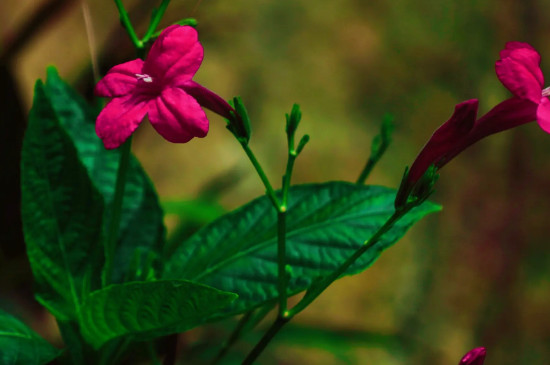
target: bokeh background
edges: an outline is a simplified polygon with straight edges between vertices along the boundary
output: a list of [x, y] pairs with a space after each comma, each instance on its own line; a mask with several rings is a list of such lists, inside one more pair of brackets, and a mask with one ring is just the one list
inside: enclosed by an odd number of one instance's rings
[[[457, 102], [478, 97], [482, 113], [509, 96], [494, 74], [494, 62], [507, 40], [529, 41], [542, 55], [542, 70], [550, 70], [550, 0], [342, 0], [338, 1], [316, 0], [173, 0], [161, 26], [191, 16], [196, 18], [206, 57], [195, 79], [226, 98], [241, 94], [253, 120], [252, 146], [274, 183], [278, 183], [285, 164], [284, 114], [298, 101], [304, 116], [299, 132], [310, 134], [312, 139], [297, 162], [294, 183], [357, 179], [368, 155], [371, 141], [385, 112], [393, 114], [396, 125], [393, 144], [369, 179], [369, 183], [397, 187], [405, 165], [410, 164], [433, 130], [448, 118]], [[433, 199], [445, 208], [416, 225], [402, 241], [384, 253], [372, 268], [359, 275], [340, 280], [282, 331], [260, 360], [263, 364], [456, 364], [468, 349], [482, 345], [488, 347], [487, 365], [550, 364], [550, 138], [534, 122], [479, 142], [443, 169]], [[19, 149], [36, 79], [45, 77], [45, 66], [55, 65], [63, 77], [90, 99], [95, 73], [105, 73], [112, 65], [134, 58], [130, 42], [119, 23], [114, 3], [109, 0], [0, 0], [0, 206], [0, 305], [17, 314], [53, 343], [61, 345], [53, 319], [33, 301], [30, 275], [20, 231], [18, 175]], [[259, 180], [219, 116], [211, 115], [211, 130], [207, 138], [176, 146], [161, 139], [146, 122], [138, 131], [132, 147], [155, 183], [162, 200], [214, 197], [229, 211], [264, 192]], [[180, 335], [180, 346], [189, 363], [201, 363], [200, 351], [226, 338], [234, 322], [228, 321]], [[143, 31], [156, 0], [125, 1], [136, 27]], [[257, 339], [260, 331], [251, 333], [236, 345], [228, 359], [241, 359]], [[174, 227], [175, 218], [167, 216], [167, 227]]]

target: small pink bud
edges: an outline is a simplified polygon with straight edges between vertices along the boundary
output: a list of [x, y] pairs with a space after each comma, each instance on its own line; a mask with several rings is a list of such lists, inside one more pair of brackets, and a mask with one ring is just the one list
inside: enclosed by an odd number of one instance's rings
[[479, 347], [471, 350], [462, 358], [459, 364], [460, 365], [483, 365], [485, 359], [486, 353], [486, 349], [483, 347]]

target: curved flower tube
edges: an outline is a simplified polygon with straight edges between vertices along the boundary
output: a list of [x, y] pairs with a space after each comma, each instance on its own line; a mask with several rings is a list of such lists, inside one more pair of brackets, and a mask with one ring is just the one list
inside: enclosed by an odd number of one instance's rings
[[103, 141], [105, 148], [112, 149], [119, 147], [137, 128], [146, 114], [157, 132], [170, 142], [185, 143], [193, 138], [206, 136], [209, 128], [209, 123], [205, 113], [201, 107], [205, 107], [226, 118], [230, 119], [234, 110], [224, 99], [192, 80], [203, 60], [203, 46], [199, 43], [196, 30], [189, 26], [172, 25], [164, 30], [154, 43], [145, 61], [138, 59], [114, 66], [96, 86], [94, 91], [97, 96], [112, 98], [99, 115], [96, 121], [96, 133]]
[[481, 118], [477, 119], [478, 100], [474, 99], [468, 100], [457, 105], [451, 118], [436, 130], [421, 151], [413, 163], [400, 189], [401, 193], [396, 201], [396, 207], [404, 204], [410, 192], [431, 165], [439, 169], [468, 147], [487, 136], [536, 120], [545, 132], [550, 133], [550, 88], [543, 89], [544, 79], [539, 66], [540, 62], [540, 56], [534, 48], [526, 43], [514, 42], [509, 42], [500, 53], [500, 58], [495, 64], [496, 73], [500, 81], [515, 95], [511, 98], [506, 100], [497, 105]]

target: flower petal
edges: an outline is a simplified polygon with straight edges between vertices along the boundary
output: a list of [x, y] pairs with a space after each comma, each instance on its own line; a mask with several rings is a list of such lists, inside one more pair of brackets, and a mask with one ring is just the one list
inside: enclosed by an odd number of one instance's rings
[[456, 105], [455, 110], [451, 118], [437, 129], [423, 148], [412, 165], [408, 177], [408, 181], [411, 186], [417, 182], [433, 163], [439, 168], [449, 161], [448, 152], [455, 149], [457, 145], [464, 141], [474, 124], [476, 118], [478, 103], [477, 99], [471, 99]]
[[539, 125], [545, 132], [550, 133], [550, 100], [546, 97], [541, 98], [541, 102], [538, 107], [536, 115], [537, 116], [537, 120]]
[[500, 58], [502, 58], [509, 57], [510, 53], [515, 50], [520, 49], [524, 49], [524, 48], [536, 51], [534, 47], [527, 43], [515, 41], [510, 41], [512, 42], [506, 42], [505, 47], [505, 49], [504, 49], [499, 52]]
[[96, 133], [103, 141], [105, 148], [112, 149], [119, 147], [135, 130], [139, 125], [143, 119], [147, 111], [147, 105], [149, 100], [137, 97], [131, 94], [126, 96], [115, 98], [108, 103], [99, 115], [96, 121]]
[[233, 108], [222, 98], [218, 95], [208, 89], [197, 83], [193, 81], [187, 81], [181, 85], [182, 89], [187, 93], [193, 97], [201, 106], [206, 108], [227, 119], [231, 119], [231, 112], [235, 112], [234, 108]]
[[105, 97], [113, 98], [129, 94], [136, 87], [137, 81], [136, 73], [141, 75], [144, 61], [140, 59], [135, 59], [135, 60], [120, 64], [112, 67], [104, 77], [97, 84], [95, 88], [95, 95]]
[[510, 129], [535, 120], [536, 118], [537, 105], [528, 100], [517, 98], [510, 98], [497, 105], [477, 121], [468, 139], [469, 142], [475, 142], [490, 135]]
[[495, 67], [498, 78], [503, 84], [507, 88], [516, 96], [522, 98], [530, 100], [536, 103], [540, 102], [541, 92], [544, 82], [542, 71], [540, 69], [540, 55], [531, 46], [524, 43], [516, 42], [511, 42], [506, 44], [506, 49], [501, 52], [501, 59], [495, 63]]
[[477, 120], [473, 128], [466, 139], [457, 144], [453, 150], [448, 152], [446, 158], [447, 162], [471, 145], [484, 138], [490, 135], [510, 129], [535, 120], [538, 105], [528, 100], [514, 97], [506, 100], [497, 105], [486, 114]]
[[209, 128], [209, 123], [205, 113], [195, 99], [179, 88], [165, 88], [150, 106], [148, 114], [150, 122], [157, 131], [161, 135], [170, 142], [179, 143], [186, 143], [194, 137], [205, 137]]
[[171, 85], [173, 79], [184, 80], [190, 80], [199, 68], [203, 58], [203, 47], [198, 41], [198, 35], [195, 29], [189, 26], [172, 25], [163, 31], [153, 45], [145, 62], [143, 70], [144, 73], [160, 79], [163, 85]]

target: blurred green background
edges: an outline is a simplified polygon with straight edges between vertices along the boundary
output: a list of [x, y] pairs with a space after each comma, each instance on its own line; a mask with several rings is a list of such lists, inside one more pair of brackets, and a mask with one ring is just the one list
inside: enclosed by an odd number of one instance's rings
[[[312, 139], [297, 162], [294, 183], [340, 180], [354, 181], [361, 171], [384, 112], [395, 115], [395, 141], [369, 179], [369, 183], [397, 187], [405, 165], [410, 164], [433, 130], [450, 117], [456, 102], [479, 97], [481, 114], [509, 95], [494, 75], [494, 62], [507, 40], [529, 41], [542, 55], [542, 70], [550, 70], [550, 0], [372, 0], [237, 0], [173, 0], [161, 26], [189, 16], [196, 17], [206, 59], [194, 79], [226, 98], [241, 94], [253, 121], [252, 147], [277, 186], [285, 164], [284, 115], [296, 101], [301, 104], [304, 117], [298, 134], [309, 133]], [[282, 331], [260, 360], [264, 364], [455, 364], [470, 347], [488, 346], [487, 364], [550, 364], [550, 158], [550, 138], [534, 122], [479, 142], [443, 169], [433, 200], [445, 206], [443, 211], [424, 220], [365, 273], [340, 280]], [[93, 81], [91, 54], [97, 59], [99, 72], [104, 74], [112, 65], [134, 58], [130, 42], [120, 25], [114, 4], [111, 0], [1, 0], [0, 7], [0, 117], [0, 206], [2, 210], [0, 237], [0, 305], [19, 315], [54, 344], [60, 341], [52, 318], [33, 302], [29, 269], [24, 254], [18, 214], [18, 150], [36, 78], [44, 78], [46, 65], [56, 65], [62, 76], [90, 98]], [[224, 208], [231, 210], [264, 192], [245, 156], [218, 116], [210, 114], [211, 128], [208, 137], [182, 145], [168, 144], [145, 122], [138, 131], [133, 147], [163, 199], [193, 199], [215, 190]], [[233, 323], [227, 322], [180, 335], [180, 349], [192, 355], [226, 338]], [[138, 29], [145, 29], [151, 9], [161, 1], [139, 0], [125, 2]], [[242, 359], [261, 332], [252, 333], [236, 346], [228, 359]], [[93, 28], [92, 39], [87, 34], [82, 10], [86, 8]], [[176, 220], [168, 215], [167, 226], [173, 227]]]

